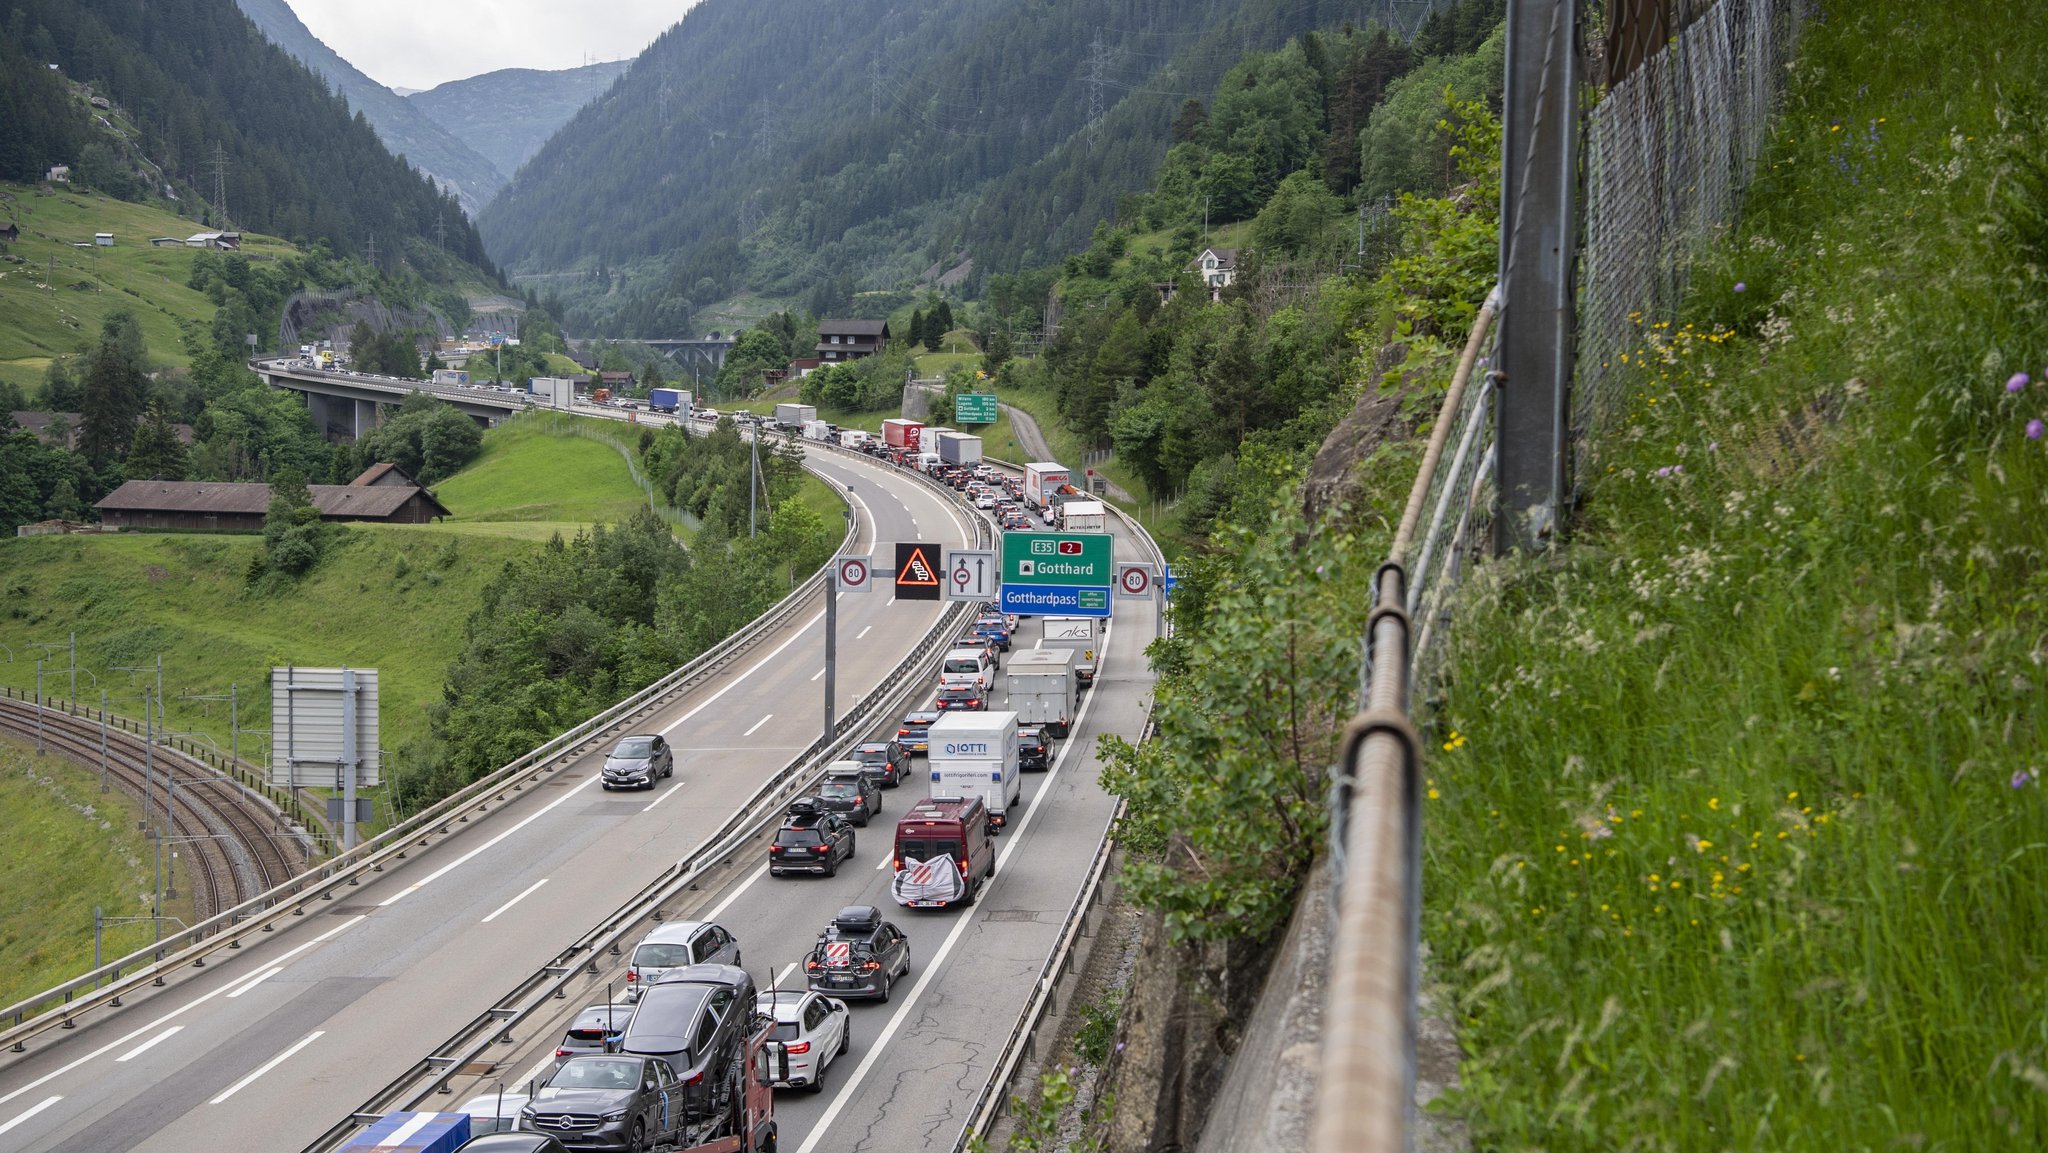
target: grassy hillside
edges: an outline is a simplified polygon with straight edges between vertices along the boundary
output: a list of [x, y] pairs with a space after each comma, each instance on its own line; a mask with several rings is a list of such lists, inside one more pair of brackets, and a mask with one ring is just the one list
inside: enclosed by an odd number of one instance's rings
[[[0, 541], [0, 586], [7, 608], [0, 612], [0, 641], [13, 659], [0, 665], [0, 683], [32, 688], [39, 643], [62, 642], [76, 630], [80, 665], [91, 670], [117, 711], [140, 716], [142, 689], [155, 675], [114, 671], [116, 665], [150, 665], [162, 653], [169, 722], [174, 729], [202, 731], [227, 748], [230, 726], [226, 703], [179, 701], [180, 694], [225, 695], [233, 682], [242, 694], [241, 723], [245, 729], [268, 729], [269, 704], [264, 687], [270, 667], [288, 663], [379, 668], [383, 744], [389, 749], [424, 731], [423, 708], [440, 694], [443, 669], [460, 647], [464, 622], [476, 603], [475, 591], [507, 561], [535, 547], [527, 541], [371, 526], [345, 528], [331, 555], [289, 596], [262, 597], [245, 592], [244, 572], [263, 546], [259, 536], [166, 534], [16, 538]], [[45, 692], [63, 692], [65, 656], [57, 655], [45, 664]], [[80, 676], [80, 696], [96, 694], [92, 678]]]
[[[142, 811], [139, 802], [118, 791], [101, 794], [96, 773], [57, 758], [37, 756], [30, 745], [0, 739], [0, 810], [7, 813], [9, 835], [0, 839], [0, 1004], [8, 1004], [92, 968], [95, 906], [110, 918], [146, 916], [153, 891], [154, 861], [152, 845], [136, 827]], [[108, 925], [102, 943], [102, 957], [110, 960], [147, 945], [154, 937], [149, 923]], [[185, 885], [178, 900], [166, 900], [166, 913], [191, 922], [190, 885]]]
[[1681, 317], [1644, 330], [1626, 413], [1592, 449], [1595, 477], [1574, 542], [1552, 559], [1485, 570], [1447, 637], [1456, 643], [1430, 769], [1426, 929], [1462, 1035], [1464, 1088], [1444, 1106], [1470, 1121], [1475, 1147], [1499, 1149], [2015, 1150], [2048, 1148], [2048, 860], [2042, 775], [2048, 768], [2048, 453], [2047, 324], [2038, 306], [2048, 247], [2043, 105], [1952, 61], [1995, 61], [2000, 75], [2037, 76], [2048, 62], [2048, 28], [1981, 0], [1935, 6], [1880, 0], [1808, 20], [1786, 107], [1741, 221], [1698, 267]]
[[[183, 320], [210, 322], [216, 307], [208, 296], [187, 286], [197, 249], [151, 247], [151, 237], [186, 237], [202, 229], [197, 223], [161, 209], [117, 200], [91, 191], [60, 185], [51, 193], [39, 186], [0, 182], [0, 218], [19, 225], [22, 238], [8, 247], [0, 274], [0, 378], [28, 387], [39, 382], [51, 358], [79, 352], [98, 336], [105, 315], [126, 308], [140, 319], [151, 355], [161, 363], [186, 365], [178, 324]], [[284, 241], [245, 233], [243, 253], [253, 259], [292, 254], [295, 250]], [[113, 232], [116, 243], [110, 249], [90, 246], [96, 232]]]
[[487, 432], [482, 454], [472, 465], [435, 488], [436, 495], [456, 516], [449, 522], [419, 531], [452, 531], [512, 536], [543, 540], [559, 530], [566, 538], [587, 523], [622, 520], [644, 505], [644, 498], [617, 450], [590, 440], [548, 434], [528, 422], [514, 422]]

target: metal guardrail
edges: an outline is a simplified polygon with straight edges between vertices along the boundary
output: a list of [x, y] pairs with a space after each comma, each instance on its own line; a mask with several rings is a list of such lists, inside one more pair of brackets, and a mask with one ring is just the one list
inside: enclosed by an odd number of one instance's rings
[[[149, 946], [0, 1010], [0, 1020], [13, 1019], [13, 1024], [0, 1032], [0, 1046], [23, 1052], [27, 1041], [49, 1030], [74, 1028], [77, 1016], [99, 1006], [119, 1007], [123, 997], [146, 984], [161, 985], [168, 974], [186, 966], [201, 967], [215, 951], [240, 948], [244, 935], [271, 930], [279, 917], [303, 915], [307, 900], [332, 900], [335, 889], [361, 884], [363, 874], [382, 871], [387, 862], [403, 859], [414, 838], [430, 832], [447, 833], [452, 822], [469, 820], [465, 809], [483, 809], [506, 791], [523, 789], [518, 777], [543, 772], [549, 761], [574, 755], [587, 740], [689, 688], [733, 662], [760, 639], [781, 627], [824, 587], [829, 573], [821, 569], [759, 618], [678, 669], [612, 707], [588, 719], [406, 821], [280, 885]], [[857, 526], [850, 521], [841, 549], [853, 541]]]
[[[1313, 1153], [1386, 1153], [1409, 1148], [1414, 1105], [1421, 898], [1421, 739], [1409, 716], [1413, 656], [1408, 565], [1424, 508], [1432, 491], [1441, 491], [1432, 525], [1424, 537], [1423, 560], [1428, 561], [1453, 502], [1450, 488], [1436, 485], [1442, 455], [1466, 403], [1467, 386], [1499, 304], [1497, 289], [1489, 293], [1470, 332], [1388, 555], [1374, 578], [1376, 602], [1369, 618], [1367, 685], [1362, 709], [1344, 733], [1338, 826], [1333, 829], [1333, 875], [1340, 889], [1322, 1043], [1322, 1069], [1311, 1132]], [[1483, 420], [1467, 420], [1450, 481], [1462, 470]], [[1474, 395], [1473, 405], [1484, 406], [1489, 380]], [[1455, 563], [1460, 550], [1444, 550], [1442, 563]]]

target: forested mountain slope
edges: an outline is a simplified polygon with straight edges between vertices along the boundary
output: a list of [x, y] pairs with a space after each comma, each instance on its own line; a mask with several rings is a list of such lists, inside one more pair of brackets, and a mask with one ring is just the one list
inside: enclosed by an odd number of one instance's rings
[[[684, 328], [694, 309], [742, 287], [778, 297], [802, 296], [843, 277], [853, 289], [900, 284], [932, 265], [972, 258], [977, 274], [1037, 264], [1085, 246], [1096, 220], [1113, 215], [1118, 195], [1146, 187], [1164, 154], [1175, 109], [1188, 97], [1203, 97], [1248, 48], [1269, 48], [1308, 28], [1336, 26], [1360, 8], [1331, 0], [939, 0], [705, 0], [651, 46], [604, 97], [583, 110], [530, 161], [479, 219], [496, 255], [538, 287], [562, 293], [578, 319], [617, 332], [647, 334]], [[1391, 7], [1406, 20], [1419, 20], [1427, 0], [1400, 0]]]
[[549, 137], [586, 104], [601, 95], [631, 62], [614, 61], [555, 71], [515, 68], [503, 69], [447, 83], [405, 97], [406, 102], [432, 119], [508, 177], [536, 153]]
[[237, 7], [273, 42], [320, 76], [355, 109], [362, 113], [392, 153], [406, 157], [417, 168], [454, 189], [465, 210], [473, 216], [503, 185], [506, 173], [417, 106], [367, 76], [315, 37], [283, 0], [236, 0]]
[[386, 150], [368, 124], [300, 63], [269, 43], [230, 0], [153, 0], [148, 5], [111, 0], [0, 0], [0, 23], [30, 61], [57, 65], [62, 73], [109, 98], [140, 134], [134, 144], [165, 177], [212, 198], [215, 149], [221, 150], [228, 221], [242, 228], [284, 237], [305, 245], [324, 240], [337, 254], [361, 253], [375, 237], [384, 255], [394, 258], [409, 240], [437, 245], [459, 260], [489, 269], [481, 241], [454, 199]]

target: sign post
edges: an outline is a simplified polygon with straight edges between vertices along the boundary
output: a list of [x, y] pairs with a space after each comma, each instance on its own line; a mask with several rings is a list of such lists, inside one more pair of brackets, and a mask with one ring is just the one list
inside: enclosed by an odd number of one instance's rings
[[871, 568], [866, 556], [841, 555], [835, 558], [832, 564], [833, 579], [826, 595], [824, 694], [824, 735], [830, 738], [836, 725], [836, 665], [837, 603], [841, 591], [864, 592], [870, 588]]
[[994, 424], [998, 418], [999, 408], [996, 395], [991, 393], [963, 393], [955, 397], [955, 424]]
[[1112, 562], [1112, 538], [1104, 533], [1007, 532], [1002, 537], [1001, 605], [1004, 612], [1036, 615], [1110, 617], [1110, 598], [1116, 577]]

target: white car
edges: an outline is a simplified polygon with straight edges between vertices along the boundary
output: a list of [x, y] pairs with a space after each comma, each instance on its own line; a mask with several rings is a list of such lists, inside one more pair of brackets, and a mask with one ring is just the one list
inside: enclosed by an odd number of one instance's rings
[[975, 498], [974, 504], [977, 509], [992, 510], [996, 507], [997, 502], [993, 493], [984, 491]]
[[757, 1012], [774, 1017], [776, 1023], [771, 1039], [783, 1044], [787, 1059], [787, 1080], [774, 1082], [779, 1087], [802, 1087], [813, 1093], [821, 1092], [828, 1065], [848, 1051], [850, 1040], [850, 1017], [845, 1002], [804, 989], [784, 989], [757, 995]]

